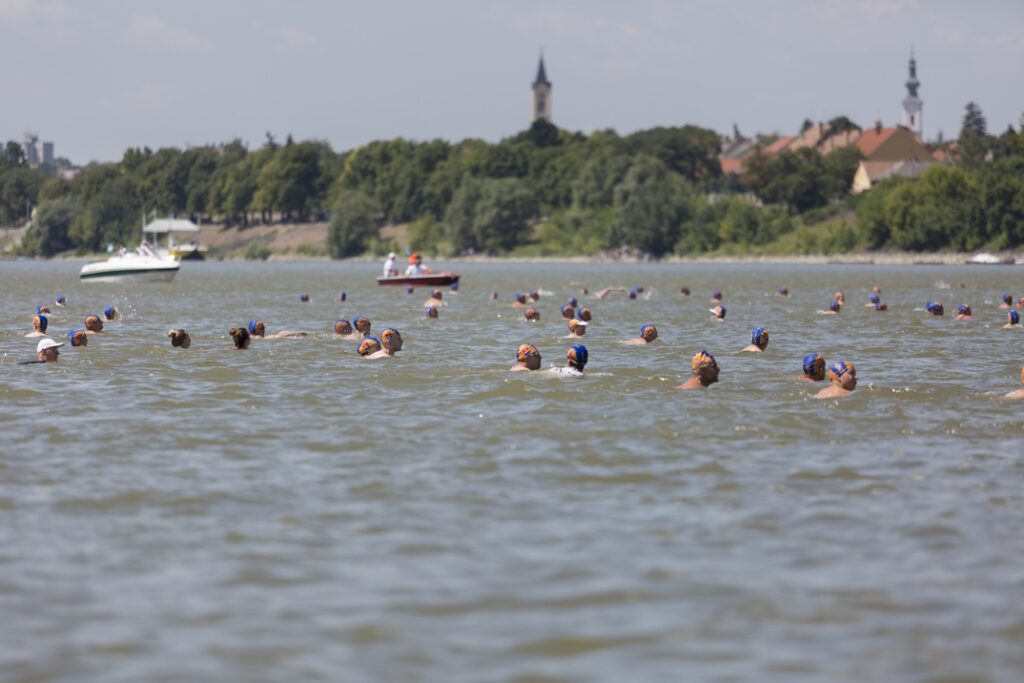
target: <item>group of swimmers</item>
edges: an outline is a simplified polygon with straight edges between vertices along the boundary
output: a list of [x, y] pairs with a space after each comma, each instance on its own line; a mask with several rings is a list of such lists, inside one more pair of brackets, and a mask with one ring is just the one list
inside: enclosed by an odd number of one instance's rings
[[[360, 356], [370, 359], [394, 357], [401, 351], [403, 344], [401, 333], [393, 327], [386, 328], [377, 336], [371, 336], [371, 321], [365, 316], [357, 316], [353, 321], [338, 319], [333, 326], [336, 338], [359, 341], [356, 351]], [[830, 382], [814, 396], [821, 399], [838, 398], [850, 395], [858, 385], [854, 363], [839, 360], [829, 365], [820, 354], [810, 353], [802, 359], [802, 373], [795, 379], [805, 382]], [[48, 336], [50, 308], [44, 304], [37, 307], [32, 323], [32, 330], [24, 336], [41, 338], [36, 348], [36, 359], [27, 363], [57, 362], [63, 342], [57, 342]], [[306, 336], [308, 332], [291, 330], [268, 333], [263, 320], [253, 319], [245, 326], [232, 327], [228, 332], [236, 350], [245, 350], [254, 341]], [[720, 369], [716, 359], [705, 349], [691, 357], [690, 369], [691, 377], [678, 386], [682, 390], [706, 388], [718, 381]], [[121, 316], [116, 306], [108, 305], [102, 315], [92, 314], [85, 318], [83, 328], [68, 330], [66, 337], [72, 347], [86, 346], [90, 336], [104, 332], [104, 324], [118, 320]], [[576, 297], [570, 296], [560, 308], [561, 316], [566, 319], [569, 332], [563, 339], [577, 339], [584, 336], [593, 316], [588, 307], [582, 306]], [[549, 368], [552, 373], [581, 376], [590, 356], [586, 346], [576, 343], [566, 351], [566, 365]], [[535, 344], [525, 343], [518, 347], [512, 372], [540, 370], [541, 354]], [[540, 313], [532, 304], [541, 299], [538, 290], [515, 293], [512, 307], [523, 308], [525, 321], [539, 321]], [[1007, 328], [1020, 326], [1019, 308], [1024, 308], [1024, 296], [1015, 303], [1011, 294], [1003, 292], [999, 308], [1007, 310]], [[752, 330], [749, 344], [740, 351], [746, 353], [763, 353], [768, 347], [770, 336], [766, 328], [759, 326]], [[658, 340], [658, 330], [652, 323], [640, 326], [638, 336], [621, 342], [628, 345], [647, 345]], [[441, 290], [435, 288], [423, 305], [427, 317], [436, 318], [440, 309], [447, 305]], [[171, 329], [166, 334], [173, 348], [189, 349], [192, 338], [185, 329]], [[708, 309], [714, 320], [725, 320], [726, 312], [721, 291], [716, 289], [711, 296], [713, 307]], [[881, 289], [874, 286], [865, 305], [880, 312], [889, 308], [881, 299]], [[845, 302], [845, 295], [838, 290], [824, 314], [838, 315]], [[928, 301], [923, 309], [933, 316], [945, 315], [941, 302]], [[957, 310], [956, 320], [973, 320], [973, 313], [969, 304], [961, 304]], [[604, 289], [592, 296], [602, 300], [613, 292], [627, 292], [622, 286]], [[638, 286], [628, 291], [628, 296], [633, 299], [645, 292], [644, 287]], [[1024, 398], [1024, 389], [1007, 393], [1006, 398]], [[60, 307], [67, 305], [67, 298], [58, 294], [55, 303]], [[789, 290], [784, 287], [778, 289], [779, 296], [789, 297]], [[312, 301], [308, 294], [300, 294], [300, 302]], [[690, 290], [684, 286], [680, 291], [681, 296], [690, 296]], [[342, 291], [338, 299], [345, 302], [347, 295]], [[497, 300], [497, 292], [491, 292], [491, 300]], [[452, 285], [452, 292], [457, 293], [457, 285]], [[1024, 384], [1024, 368], [1020, 378]]]

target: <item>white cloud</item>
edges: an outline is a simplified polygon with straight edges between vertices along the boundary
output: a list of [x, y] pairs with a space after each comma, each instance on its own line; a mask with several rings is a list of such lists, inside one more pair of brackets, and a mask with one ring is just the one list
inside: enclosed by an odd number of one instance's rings
[[186, 55], [193, 54], [206, 54], [209, 50], [210, 46], [207, 40], [199, 34], [187, 28], [173, 25], [158, 16], [137, 14], [132, 16], [125, 40], [133, 47], [140, 49], [167, 51]]
[[0, 21], [13, 23], [17, 22], [46, 21], [56, 22], [68, 20], [74, 16], [74, 12], [65, 0], [0, 0]]

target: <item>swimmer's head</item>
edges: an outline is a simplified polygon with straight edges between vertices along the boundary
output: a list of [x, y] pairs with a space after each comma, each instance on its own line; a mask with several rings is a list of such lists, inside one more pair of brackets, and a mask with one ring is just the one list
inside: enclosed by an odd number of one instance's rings
[[73, 329], [67, 332], [67, 336], [70, 346], [74, 347], [85, 346], [88, 344], [88, 336], [84, 329]]
[[709, 385], [718, 381], [719, 368], [716, 361], [712, 355], [703, 349], [691, 358], [691, 373], [700, 378], [702, 384]]
[[540, 320], [540, 314], [538, 310], [534, 308], [527, 308], [524, 313], [525, 320], [534, 321]]
[[530, 299], [534, 301], [535, 301], [539, 300], [540, 296], [538, 291], [536, 290], [530, 290], [529, 295]]
[[1001, 296], [1002, 301], [1007, 305], [1013, 305], [1013, 300], [1012, 295], [1007, 292], [1003, 292]]
[[49, 314], [50, 310], [46, 304], [40, 304], [37, 308], [36, 314], [39, 315]]
[[108, 305], [104, 310], [103, 314], [106, 321], [113, 321], [119, 319], [119, 312], [117, 308], [112, 305]]
[[103, 328], [103, 323], [99, 316], [94, 314], [87, 316], [84, 322], [84, 325], [87, 330], [94, 332], [102, 332]]
[[816, 381], [821, 381], [825, 379], [826, 373], [826, 361], [820, 354], [812, 353], [803, 358], [802, 366], [803, 374], [807, 377]]
[[829, 310], [837, 313], [840, 312], [842, 303], [839, 298], [835, 298], [830, 304]]
[[425, 306], [425, 313], [426, 317], [433, 318], [437, 318], [439, 314], [437, 306], [433, 305]]
[[61, 306], [65, 306], [67, 302], [65, 296], [59, 293], [56, 297], [55, 301], [56, 305]]
[[588, 349], [584, 346], [579, 344], [571, 347], [567, 352], [567, 358], [569, 366], [577, 370], [582, 372], [588, 361]]
[[453, 292], [457, 292], [459, 287], [458, 281], [453, 281], [450, 285], [450, 290]]
[[341, 292], [340, 292], [338, 296], [338, 300], [341, 302], [345, 302], [347, 299], [347, 292], [343, 291]]
[[46, 332], [48, 325], [48, 320], [46, 315], [39, 314], [33, 317], [33, 330], [44, 333]]
[[591, 313], [589, 309], [585, 307], [581, 307], [576, 313], [575, 318], [579, 319], [589, 323], [592, 319]]
[[680, 290], [680, 294], [684, 296], [689, 296], [691, 292], [690, 293], [690, 289], [687, 287], [681, 287]]
[[250, 320], [247, 328], [250, 335], [257, 337], [265, 337], [265, 323], [261, 320]]
[[941, 316], [944, 314], [944, 310], [943, 306], [940, 302], [928, 301], [925, 307], [927, 312], [935, 316]]
[[645, 324], [640, 329], [640, 338], [649, 343], [657, 339], [658, 335], [657, 330], [653, 324]]
[[381, 350], [381, 344], [378, 339], [371, 337], [367, 337], [360, 342], [357, 350], [360, 356], [366, 356], [377, 352]]
[[494, 301], [498, 299], [498, 294], [496, 291], [492, 291], [489, 296], [490, 300]]
[[887, 304], [879, 300], [874, 303], [874, 309], [877, 311], [884, 311], [888, 310]]
[[833, 363], [829, 368], [828, 373], [828, 377], [831, 382], [842, 384], [846, 388], [853, 388], [847, 385], [851, 384], [855, 385], [856, 372], [853, 364], [840, 360]]
[[576, 308], [578, 305], [578, 301], [576, 297], [574, 296], [569, 296], [567, 299], [567, 305], [571, 307], [572, 308]]
[[439, 289], [434, 289], [431, 294], [432, 299], [441, 300], [442, 298], [442, 291]]
[[251, 335], [248, 329], [244, 327], [236, 327], [229, 330], [229, 334], [233, 341], [235, 349], [241, 350], [246, 348], [250, 345], [251, 339]]
[[522, 363], [533, 369], [539, 368], [541, 361], [541, 354], [535, 345], [528, 343], [524, 343], [519, 346], [516, 353], [517, 362]]
[[778, 291], [778, 294], [782, 296], [788, 296], [789, 294], [788, 288], [784, 287], [780, 287]]
[[191, 339], [189, 334], [183, 329], [172, 329], [165, 334], [171, 339], [171, 347], [188, 349], [191, 344]]
[[1020, 322], [1020, 316], [1017, 310], [1012, 309], [1008, 313], [1008, 323], [1011, 325], [1018, 325]]
[[834, 295], [834, 299], [838, 301], [842, 304], [843, 303], [845, 303], [845, 296], [843, 292], [841, 291], [837, 291]]
[[957, 309], [957, 314], [965, 316], [972, 316], [972, 312], [971, 307], [967, 304], [960, 304]]
[[515, 294], [515, 301], [521, 304], [525, 304], [527, 298], [525, 293], [518, 291]]
[[881, 291], [880, 287], [876, 285], [877, 286], [873, 286], [871, 291], [874, 293], [880, 294], [882, 292]]
[[708, 310], [713, 316], [718, 319], [725, 319], [726, 315], [726, 306], [717, 306]]
[[879, 302], [880, 298], [879, 294], [875, 292], [871, 292], [869, 296], [869, 302], [873, 304]]
[[571, 333], [582, 337], [586, 332], [587, 322], [573, 318], [568, 321], [568, 327]]
[[310, 295], [307, 293], [300, 293], [299, 298], [300, 302], [310, 302], [311, 300]]
[[357, 332], [365, 335], [369, 333], [371, 329], [371, 322], [366, 316], [359, 316], [353, 321], [353, 325]]
[[401, 335], [397, 329], [393, 328], [385, 328], [380, 335], [380, 341], [383, 347], [387, 348], [390, 351], [397, 351], [401, 350], [403, 343]]
[[414, 287], [410, 284], [406, 286], [406, 294], [411, 294], [415, 292]]
[[574, 309], [572, 305], [566, 304], [561, 307], [561, 314], [563, 318], [570, 319], [574, 317]]
[[711, 294], [712, 299], [717, 301], [722, 299], [722, 294], [720, 290], [716, 289], [714, 289]]
[[767, 330], [763, 327], [757, 327], [752, 331], [751, 338], [751, 343], [762, 350], [766, 348], [769, 342], [769, 335]]
[[342, 335], [347, 335], [351, 334], [353, 329], [350, 321], [345, 319], [337, 319], [334, 328], [335, 334]]
[[636, 299], [637, 297], [637, 292], [635, 289], [631, 289], [628, 294], [628, 298], [631, 299]]

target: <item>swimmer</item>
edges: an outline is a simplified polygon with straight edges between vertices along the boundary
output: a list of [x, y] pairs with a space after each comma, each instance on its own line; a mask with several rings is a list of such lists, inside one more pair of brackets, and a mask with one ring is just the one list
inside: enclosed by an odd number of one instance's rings
[[188, 349], [191, 344], [191, 339], [189, 333], [183, 329], [171, 329], [165, 335], [170, 338], [172, 347]]
[[1016, 303], [1017, 308], [1024, 308], [1024, 296], [1023, 296], [1018, 299], [1017, 305]]
[[67, 332], [67, 337], [71, 346], [74, 347], [87, 346], [88, 342], [88, 336], [85, 330], [79, 329], [73, 329]]
[[437, 306], [430, 305], [425, 307], [425, 313], [426, 317], [435, 319], [438, 318], [439, 312]]
[[708, 387], [718, 381], [719, 371], [719, 367], [715, 359], [706, 351], [700, 351], [691, 358], [691, 370], [692, 376], [676, 388], [683, 390], [702, 389]]
[[574, 309], [578, 306], [578, 299], [574, 296], [569, 296], [567, 299], [567, 305]]
[[841, 291], [836, 291], [833, 298], [841, 304], [845, 304], [845, 294]]
[[494, 301], [498, 299], [498, 294], [496, 291], [492, 291], [489, 296], [490, 300]]
[[582, 307], [577, 310], [575, 317], [585, 322], [591, 322], [592, 318], [592, 315], [589, 309], [585, 307]]
[[529, 298], [534, 302], [538, 301], [540, 297], [539, 291], [535, 290], [530, 290], [529, 294]]
[[1020, 316], [1017, 310], [1010, 309], [1007, 315], [1007, 324], [1002, 327], [1005, 329], [1013, 328], [1019, 326], [1020, 322]]
[[869, 308], [874, 307], [880, 300], [880, 295], [875, 292], [871, 292], [868, 298], [868, 302], [864, 306]]
[[967, 304], [960, 304], [957, 309], [957, 314], [954, 320], [961, 321], [969, 321], [973, 320], [972, 312], [970, 306]]
[[816, 399], [840, 398], [850, 395], [856, 387], [857, 383], [856, 371], [854, 365], [840, 360], [832, 364], [828, 370], [829, 386], [821, 390], [815, 395]]
[[458, 281], [453, 281], [449, 286], [451, 294], [458, 294], [459, 286], [459, 285]]
[[312, 301], [310, 295], [307, 293], [301, 293], [299, 296], [300, 303], [301, 302], [307, 303]]
[[782, 297], [787, 297], [789, 296], [789, 292], [788, 288], [784, 287], [780, 287], [778, 290], [778, 295]]
[[33, 330], [23, 336], [28, 337], [43, 337], [48, 336], [46, 333], [48, 326], [48, 319], [46, 315], [38, 314], [33, 317]]
[[93, 334], [102, 333], [104, 325], [99, 316], [94, 314], [89, 316], [85, 319], [84, 324], [87, 334]]
[[842, 303], [839, 299], [833, 299], [833, 301], [831, 302], [828, 310], [819, 310], [817, 314], [826, 315], [838, 315], [841, 309]]
[[338, 300], [339, 302], [343, 302], [347, 301], [347, 292], [343, 291], [341, 291], [338, 296]]
[[360, 354], [370, 359], [393, 357], [402, 349], [403, 341], [399, 331], [393, 328], [386, 328], [381, 333], [379, 341], [380, 350], [365, 354], [362, 353], [362, 344], [360, 347]]
[[769, 342], [769, 335], [767, 330], [762, 327], [757, 327], [752, 332], [750, 345], [741, 350], [741, 352], [761, 353], [765, 350]]
[[654, 342], [658, 337], [658, 332], [653, 324], [646, 324], [641, 326], [640, 330], [639, 337], [626, 340], [621, 343], [629, 345], [644, 345]]
[[371, 321], [364, 316], [359, 316], [353, 321], [353, 325], [356, 331], [356, 335], [355, 338], [364, 338], [370, 334], [371, 326]]
[[58, 294], [55, 300], [55, 304], [60, 307], [65, 307], [67, 302], [66, 298], [63, 294]]
[[434, 289], [431, 294], [431, 298], [424, 302], [424, 307], [432, 306], [439, 307], [447, 305], [442, 299], [443, 299], [442, 293], [440, 289]]
[[39, 341], [36, 352], [36, 360], [23, 362], [19, 364], [53, 363], [59, 361], [59, 347], [63, 346], [63, 342], [57, 342], [50, 338], [46, 338]]
[[1007, 292], [1003, 292], [1001, 296], [1002, 303], [998, 307], [1001, 309], [1009, 309], [1013, 307], [1013, 299], [1012, 295]]
[[814, 382], [823, 381], [826, 376], [826, 361], [820, 354], [812, 353], [804, 357], [802, 363], [802, 374], [795, 379], [801, 382]]
[[338, 319], [335, 323], [334, 328], [335, 336], [345, 339], [354, 339], [361, 338], [361, 335], [354, 333], [352, 323], [346, 319]]
[[941, 302], [928, 301], [925, 306], [925, 310], [934, 316], [940, 317], [944, 315], [944, 308]]
[[551, 368], [551, 372], [561, 375], [565, 375], [577, 377], [582, 375], [585, 367], [588, 361], [588, 351], [586, 347], [578, 344], [573, 346], [568, 350], [566, 355], [568, 363], [566, 367], [555, 367]]
[[37, 315], [50, 315], [50, 310], [46, 304], [40, 304], [37, 308]]
[[707, 310], [712, 314], [712, 320], [724, 320], [726, 316], [726, 307], [719, 305]]
[[879, 300], [874, 305], [874, 311], [887, 311], [888, 309], [887, 304]]
[[[1004, 398], [1013, 399], [1024, 399], [1024, 389], [1019, 389], [1005, 394]], [[1022, 369], [1020, 378], [1023, 385], [1024, 383], [1024, 369]]]
[[712, 303], [716, 303], [722, 301], [722, 294], [720, 290], [714, 289], [711, 294], [711, 299]]
[[528, 321], [540, 321], [540, 313], [534, 308], [527, 308], [524, 313], [524, 318]]
[[357, 349], [357, 353], [361, 356], [368, 357], [381, 351], [381, 344], [379, 340], [373, 337], [367, 337], [362, 340]]
[[574, 307], [570, 304], [566, 304], [561, 307], [561, 314], [563, 318], [567, 319], [571, 319], [575, 317]]
[[119, 312], [117, 308], [112, 305], [108, 305], [104, 310], [103, 314], [103, 318], [105, 322], [111, 322], [117, 320], [121, 317]]
[[581, 337], [585, 335], [588, 323], [574, 318], [570, 320], [566, 323], [571, 333], [562, 338], [567, 339]]
[[624, 292], [627, 290], [623, 287], [608, 287], [601, 290], [593, 296], [598, 299], [602, 299], [606, 298], [609, 293], [614, 292]]
[[264, 321], [260, 320], [250, 320], [248, 326], [248, 330], [252, 338], [256, 339], [265, 340], [277, 339], [291, 337], [305, 336], [308, 334], [303, 331], [281, 331], [270, 335], [266, 334]]
[[636, 299], [637, 297], [637, 292], [635, 289], [631, 289], [628, 294], [628, 298], [631, 299]]
[[247, 328], [243, 327], [235, 327], [230, 329], [228, 333], [231, 337], [233, 341], [235, 350], [243, 350], [249, 347], [251, 340], [251, 336]]
[[689, 288], [687, 287], [681, 287], [680, 290], [680, 295], [685, 297], [689, 297], [691, 292]]
[[515, 292], [514, 302], [511, 307], [521, 308], [526, 306], [527, 296], [526, 294], [520, 291]]
[[523, 371], [534, 371], [539, 369], [541, 365], [541, 354], [535, 345], [528, 343], [524, 343], [518, 347], [516, 356], [517, 360], [516, 364], [508, 370], [514, 372]]

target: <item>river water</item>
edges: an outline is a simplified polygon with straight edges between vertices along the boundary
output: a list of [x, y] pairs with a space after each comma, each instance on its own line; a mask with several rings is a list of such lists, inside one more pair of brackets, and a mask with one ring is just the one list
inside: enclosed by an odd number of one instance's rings
[[[460, 265], [462, 287], [435, 321], [422, 315], [427, 292], [376, 287], [377, 265], [340, 263], [185, 263], [173, 284], [124, 286], [78, 283], [78, 264], [5, 262], [0, 264], [0, 680], [7, 681], [852, 681], [926, 682], [1020, 681], [1024, 666], [1024, 402], [999, 398], [1020, 385], [1024, 329], [1004, 329], [999, 293], [1024, 294], [1024, 271], [1014, 267]], [[583, 298], [595, 317], [584, 339], [591, 356], [584, 378], [507, 372], [522, 341], [538, 344], [546, 366], [564, 363], [567, 331], [557, 309], [582, 287], [645, 286], [641, 297]], [[50, 318], [55, 337], [112, 302], [125, 315], [82, 349], [63, 347], [59, 365], [15, 365], [34, 356], [34, 340], [24, 340], [35, 308], [61, 292], [70, 300]], [[398, 358], [367, 361], [332, 333], [335, 318], [361, 315], [402, 332], [406, 346]], [[849, 399], [816, 402], [813, 387], [793, 381], [805, 353], [855, 362], [861, 384]], [[233, 352], [225, 330], [258, 317], [273, 330], [308, 329], [310, 337], [258, 342], [247, 352]], [[679, 392], [693, 354], [703, 348], [718, 357], [722, 380], [707, 391]], [[515, 290], [541, 289], [541, 323], [526, 323], [510, 304]], [[766, 354], [738, 354], [757, 324], [772, 334]], [[647, 322], [657, 325], [661, 338], [648, 348], [621, 345]], [[191, 350], [172, 349], [163, 334], [172, 325], [192, 332]], [[706, 311], [712, 288], [722, 289], [728, 318], [716, 323]], [[891, 310], [878, 314], [862, 305], [876, 283]], [[839, 316], [818, 315], [839, 288], [849, 303]], [[951, 312], [962, 302], [973, 304], [975, 321], [954, 323]], [[948, 314], [933, 319], [920, 310], [928, 299], [942, 299]]]

